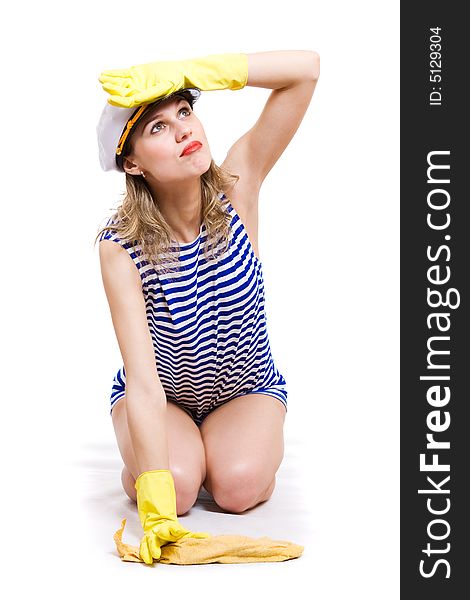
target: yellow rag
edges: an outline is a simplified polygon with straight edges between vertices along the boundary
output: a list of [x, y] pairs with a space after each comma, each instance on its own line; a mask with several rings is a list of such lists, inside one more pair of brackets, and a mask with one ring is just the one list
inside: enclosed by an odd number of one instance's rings
[[[161, 557], [157, 562], [182, 565], [216, 563], [274, 562], [283, 561], [299, 557], [303, 553], [304, 547], [287, 541], [272, 540], [268, 537], [253, 538], [239, 535], [217, 535], [206, 539], [184, 538], [176, 542], [167, 544], [161, 547]], [[113, 535], [119, 555], [123, 561], [138, 562], [144, 562], [140, 557], [138, 548], [122, 542], [122, 537], [126, 521], [123, 519], [119, 530]]]

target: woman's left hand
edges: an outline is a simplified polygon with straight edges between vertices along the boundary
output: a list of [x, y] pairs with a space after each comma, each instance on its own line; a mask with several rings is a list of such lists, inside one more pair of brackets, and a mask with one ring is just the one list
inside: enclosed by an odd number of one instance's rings
[[108, 103], [119, 107], [132, 108], [172, 93], [184, 87], [184, 73], [182, 67], [184, 61], [163, 61], [134, 66], [128, 69], [103, 71], [99, 78], [104, 90], [109, 93]]
[[218, 54], [188, 60], [174, 61], [163, 61], [134, 66], [128, 69], [104, 71], [99, 78], [104, 90], [109, 93], [108, 103], [120, 107], [130, 108], [151, 102], [181, 89], [189, 87], [194, 87], [204, 91], [228, 89], [237, 90], [242, 88], [246, 85], [248, 76], [248, 59], [246, 54]]

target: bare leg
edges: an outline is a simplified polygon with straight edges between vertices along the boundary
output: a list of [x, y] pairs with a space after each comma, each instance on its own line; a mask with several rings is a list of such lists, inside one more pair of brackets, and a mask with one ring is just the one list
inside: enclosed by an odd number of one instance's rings
[[218, 408], [205, 418], [200, 427], [201, 434], [205, 449], [207, 475], [203, 485], [212, 495], [219, 506], [230, 512], [242, 512], [266, 500], [272, 495], [275, 485], [275, 475], [282, 461], [284, 451], [283, 428], [286, 410], [282, 403], [274, 397], [261, 394], [251, 394], [236, 398]]
[[[199, 429], [189, 415], [182, 409], [172, 402], [167, 402], [168, 420], [169, 467], [175, 482], [177, 510], [178, 515], [185, 514], [195, 503], [201, 486], [205, 476], [205, 460], [204, 449]], [[121, 476], [122, 485], [126, 493], [132, 500], [136, 501], [135, 478], [139, 475], [128, 429], [125, 407], [125, 397], [114, 406], [112, 417], [118, 445], [124, 464]]]

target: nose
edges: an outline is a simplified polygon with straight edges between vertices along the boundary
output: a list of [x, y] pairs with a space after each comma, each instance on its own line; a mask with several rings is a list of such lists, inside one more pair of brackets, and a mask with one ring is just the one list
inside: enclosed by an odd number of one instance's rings
[[178, 142], [185, 140], [186, 138], [190, 136], [192, 132], [188, 124], [187, 123], [183, 123], [181, 127], [181, 128], [178, 129], [176, 138]]

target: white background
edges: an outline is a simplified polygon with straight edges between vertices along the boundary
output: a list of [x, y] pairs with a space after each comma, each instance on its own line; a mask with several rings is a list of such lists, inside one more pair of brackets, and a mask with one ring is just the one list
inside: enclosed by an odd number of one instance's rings
[[[296, 585], [313, 598], [398, 598], [399, 558], [399, 396], [398, 392], [399, 252], [399, 3], [357, 0], [230, 3], [202, 2], [106, 1], [91, 3], [25, 2], [8, 9], [2, 25], [1, 137], [3, 254], [2, 261], [2, 386], [1, 453], [3, 469], [2, 522], [3, 566], [12, 599], [43, 591], [51, 597], [158, 597], [256, 597], [285, 598]], [[192, 571], [171, 571], [171, 576], [118, 561], [110, 534], [107, 547], [97, 544], [90, 532], [94, 525], [88, 509], [97, 481], [86, 480], [86, 464], [99, 460], [100, 452], [114, 456], [112, 468], [121, 463], [109, 414], [109, 387], [121, 361], [101, 280], [95, 234], [124, 191], [122, 174], [101, 172], [98, 161], [95, 128], [106, 98], [97, 79], [101, 70], [158, 60], [172, 60], [228, 52], [257, 52], [288, 49], [315, 50], [321, 55], [321, 79], [300, 129], [264, 183], [260, 196], [259, 247], [265, 276], [269, 330], [274, 359], [289, 384], [289, 408], [285, 426], [286, 452], [296, 443], [296, 485], [305, 503], [306, 552], [292, 572], [283, 562], [267, 573], [261, 564], [245, 572], [242, 584], [235, 565], [206, 580]], [[220, 164], [231, 144], [255, 123], [270, 90], [247, 89], [204, 93], [194, 108], [205, 127], [214, 158]]]

